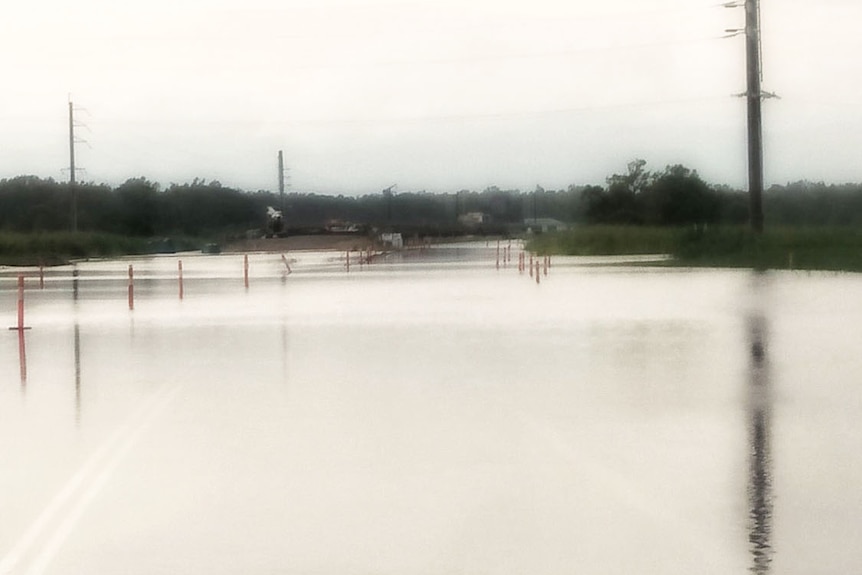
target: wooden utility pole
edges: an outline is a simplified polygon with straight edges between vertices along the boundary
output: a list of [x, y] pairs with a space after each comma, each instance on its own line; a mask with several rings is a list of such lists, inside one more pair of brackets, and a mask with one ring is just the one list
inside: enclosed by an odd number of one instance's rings
[[750, 226], [755, 233], [762, 233], [764, 224], [762, 197], [763, 193], [763, 154], [761, 105], [763, 97], [761, 82], [760, 25], [759, 0], [745, 0], [746, 22], [745, 26], [746, 46], [747, 89], [745, 94], [747, 101], [748, 153], [750, 216]]
[[73, 102], [70, 100], [68, 104], [69, 128], [70, 173], [70, 178], [69, 182], [71, 195], [71, 231], [75, 234], [78, 230], [77, 213], [78, 193], [76, 185], [75, 150], [74, 121], [74, 113]]

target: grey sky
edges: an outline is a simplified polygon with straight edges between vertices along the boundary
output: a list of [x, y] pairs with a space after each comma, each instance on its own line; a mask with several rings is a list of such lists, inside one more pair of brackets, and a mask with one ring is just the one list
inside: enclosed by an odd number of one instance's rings
[[[743, 26], [743, 8], [724, 8], [720, 0], [457, 0], [152, 0], [135, 5], [106, 0], [46, 1], [9, 4], [0, 10], [0, 68], [4, 78], [0, 99], [0, 178], [28, 174], [68, 179], [67, 100], [70, 95], [79, 111], [78, 165], [86, 169], [80, 179], [116, 184], [140, 175], [167, 184], [200, 177], [249, 190], [276, 188], [276, 152], [283, 148], [293, 190], [351, 194], [374, 192], [397, 182], [399, 191], [481, 189], [489, 185], [526, 190], [600, 182], [638, 156], [656, 170], [675, 162], [697, 169], [709, 182], [746, 187], [744, 102], [731, 96], [745, 89], [743, 37], [720, 39], [726, 29]], [[766, 185], [798, 179], [862, 182], [862, 75], [860, 71], [862, 4], [856, 0], [762, 0], [764, 88], [782, 96], [764, 104]]]

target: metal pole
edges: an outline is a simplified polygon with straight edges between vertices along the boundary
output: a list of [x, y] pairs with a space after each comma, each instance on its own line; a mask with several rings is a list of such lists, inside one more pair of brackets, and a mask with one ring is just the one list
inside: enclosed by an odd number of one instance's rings
[[745, 0], [746, 22], [746, 43], [747, 89], [746, 93], [747, 105], [748, 140], [749, 197], [750, 203], [750, 228], [756, 233], [762, 233], [764, 224], [762, 200], [763, 188], [763, 165], [762, 120], [761, 108], [762, 100], [761, 74], [760, 35], [759, 0]]
[[279, 185], [280, 205], [280, 209], [282, 213], [282, 217], [284, 217], [284, 211], [285, 207], [284, 196], [285, 189], [284, 176], [284, 172], [283, 151], [279, 150], [278, 155], [278, 179]]

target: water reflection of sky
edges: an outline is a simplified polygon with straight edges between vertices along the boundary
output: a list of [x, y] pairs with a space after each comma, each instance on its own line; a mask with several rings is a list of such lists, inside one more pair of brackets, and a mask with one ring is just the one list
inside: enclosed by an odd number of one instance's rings
[[[862, 476], [858, 453], [861, 400], [855, 376], [861, 367], [851, 315], [862, 312], [856, 276], [620, 267], [568, 260], [557, 263], [539, 286], [514, 265], [495, 268], [495, 249], [458, 247], [428, 259], [419, 253], [347, 272], [337, 254], [296, 254], [287, 277], [279, 254], [252, 255], [250, 287], [243, 287], [241, 256], [184, 258], [185, 298], [178, 301], [175, 256], [132, 261], [141, 280], [133, 313], [126, 306], [127, 261], [78, 264], [78, 300], [70, 267], [48, 271], [45, 290], [27, 290], [27, 323], [33, 327], [20, 340], [14, 332], [0, 341], [0, 455], [8, 472], [0, 477], [0, 502], [7, 511], [0, 532], [0, 565], [50, 566], [49, 572], [151, 572], [157, 568], [203, 573], [257, 570], [328, 573], [481, 571], [499, 573], [634, 573], [814, 572], [817, 559], [828, 570], [855, 571], [862, 563], [854, 544], [862, 503], [855, 488]], [[74, 487], [25, 553], [15, 555], [25, 536], [56, 495]], [[0, 279], [0, 309], [5, 322], [15, 321], [11, 273]], [[26, 389], [19, 347], [26, 343]]]

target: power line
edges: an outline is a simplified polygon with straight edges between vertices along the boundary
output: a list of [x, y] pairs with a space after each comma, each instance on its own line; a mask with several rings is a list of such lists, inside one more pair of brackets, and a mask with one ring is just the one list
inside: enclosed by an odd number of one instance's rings
[[[728, 96], [708, 94], [682, 97], [574, 106], [566, 106], [557, 108], [513, 110], [494, 112], [471, 112], [403, 117], [374, 116], [349, 118], [345, 117], [292, 119], [269, 119], [265, 121], [266, 125], [318, 125], [322, 126], [333, 125], [393, 124], [408, 123], [430, 123], [471, 120], [488, 120], [512, 118], [525, 118], [608, 110], [650, 108], [672, 105], [680, 105], [724, 101]], [[182, 119], [157, 121], [128, 119], [102, 120], [100, 125], [129, 126], [145, 125], [150, 126], [162, 125], [174, 127], [181, 126], [234, 126], [239, 127], [258, 126], [264, 123], [260, 118], [236, 118], [234, 119]]]
[[577, 106], [540, 110], [505, 111], [497, 112], [446, 114], [430, 116], [422, 116], [395, 118], [378, 117], [360, 118], [313, 119], [301, 120], [273, 120], [272, 124], [291, 125], [345, 125], [423, 123], [447, 122], [471, 120], [491, 120], [511, 118], [526, 118], [607, 110], [631, 109], [723, 101], [728, 97], [711, 95], [681, 98], [596, 105]]
[[412, 66], [490, 61], [503, 61], [560, 58], [576, 56], [629, 51], [663, 47], [705, 43], [709, 43], [726, 38], [725, 34], [712, 36], [660, 41], [590, 47], [575, 49], [553, 50], [529, 53], [485, 54], [457, 56], [436, 59], [392, 60], [368, 63], [364, 65], [355, 62], [348, 64], [330, 64], [323, 66], [302, 66], [289, 69], [316, 69], [350, 67], [354, 69], [358, 65], [364, 67]]

